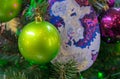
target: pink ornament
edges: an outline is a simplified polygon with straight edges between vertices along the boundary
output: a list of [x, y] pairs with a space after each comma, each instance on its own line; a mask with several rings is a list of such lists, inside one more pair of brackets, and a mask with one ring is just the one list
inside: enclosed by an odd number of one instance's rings
[[107, 0], [108, 5], [109, 7], [113, 7], [115, 3], [115, 0]]
[[106, 40], [108, 42], [114, 42], [120, 39], [120, 8], [112, 8], [108, 10], [102, 17], [100, 25], [102, 34], [102, 38]]

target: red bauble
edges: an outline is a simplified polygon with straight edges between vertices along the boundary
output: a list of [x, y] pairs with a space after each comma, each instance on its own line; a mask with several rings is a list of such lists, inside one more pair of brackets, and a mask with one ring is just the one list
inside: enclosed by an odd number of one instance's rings
[[106, 12], [105, 12], [101, 19], [100, 24], [101, 29], [102, 37], [106, 42], [115, 42], [119, 40], [120, 40], [120, 8], [111, 8]]

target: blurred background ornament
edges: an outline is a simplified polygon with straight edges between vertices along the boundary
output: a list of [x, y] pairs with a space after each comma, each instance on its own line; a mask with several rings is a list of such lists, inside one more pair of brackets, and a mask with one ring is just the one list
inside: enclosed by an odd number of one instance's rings
[[111, 42], [115, 42], [120, 40], [120, 8], [111, 8], [109, 9], [104, 13], [99, 16], [100, 17], [101, 17], [100, 21], [100, 25], [102, 37], [103, 40], [109, 43]]
[[83, 71], [87, 69], [93, 64], [97, 57], [99, 51], [100, 41], [100, 37], [99, 26], [96, 14], [92, 7], [89, 4], [88, 0], [49, 0], [49, 4], [50, 22], [56, 26], [60, 33], [61, 37], [61, 43], [62, 43], [60, 52], [58, 56], [52, 61], [53, 63], [58, 62], [67, 62], [72, 59], [73, 60], [76, 62], [77, 62], [77, 69], [78, 67], [79, 71]]
[[17, 16], [18, 16], [19, 13], [21, 9], [22, 4], [22, 0], [10, 0], [12, 1], [4, 0], [0, 0], [0, 6], [1, 4], [0, 9], [0, 22], [5, 22], [9, 21]]

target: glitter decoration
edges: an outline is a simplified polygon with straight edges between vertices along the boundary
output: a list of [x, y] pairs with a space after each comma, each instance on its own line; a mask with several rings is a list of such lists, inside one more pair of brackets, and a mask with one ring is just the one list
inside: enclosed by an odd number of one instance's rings
[[59, 30], [61, 37], [61, 49], [59, 55], [52, 61], [53, 63], [57, 61], [60, 62], [66, 62], [72, 59], [76, 61], [77, 62], [77, 66], [79, 71], [83, 71], [87, 69], [93, 64], [97, 57], [99, 51], [100, 39], [100, 35], [98, 22], [96, 14], [92, 7], [89, 5], [88, 0], [48, 0], [50, 7], [49, 5], [50, 22], [55, 25], [58, 30]]
[[100, 28], [101, 26], [102, 39], [108, 43], [113, 43], [119, 40], [120, 40], [120, 8], [111, 8], [106, 12], [104, 13], [101, 19]]

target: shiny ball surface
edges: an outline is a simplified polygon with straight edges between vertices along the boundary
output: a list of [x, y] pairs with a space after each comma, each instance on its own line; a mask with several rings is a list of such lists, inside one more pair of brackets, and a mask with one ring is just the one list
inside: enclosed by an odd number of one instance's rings
[[1, 4], [0, 9], [0, 22], [6, 22], [17, 16], [20, 11], [22, 3], [22, 0], [9, 0], [11, 1], [7, 0], [0, 0], [0, 6]]
[[101, 21], [100, 26], [103, 40], [109, 43], [112, 42], [110, 43], [118, 41], [120, 38], [120, 8], [111, 8], [105, 13], [104, 13], [101, 19]]
[[44, 21], [40, 22], [34, 22], [36, 21], [32, 22], [25, 26], [22, 30], [19, 37], [18, 42], [18, 46], [21, 53], [25, 59], [32, 63], [37, 64], [45, 64], [51, 61], [58, 53], [60, 46], [60, 37], [59, 33], [55, 27], [51, 24], [48, 22]]

